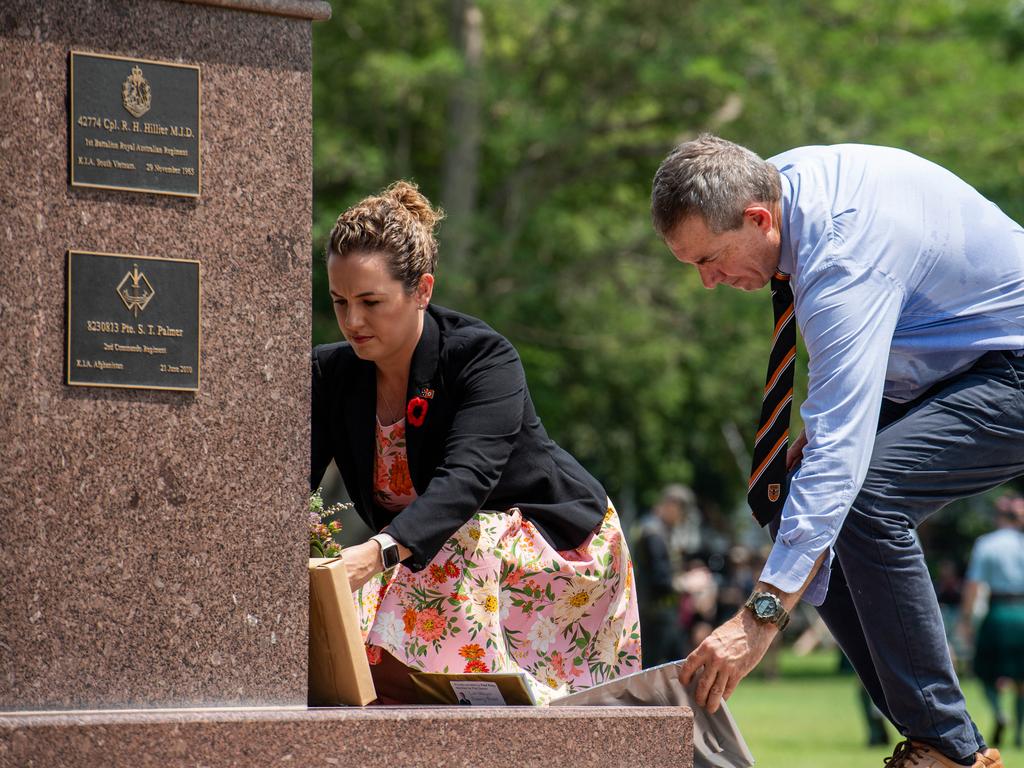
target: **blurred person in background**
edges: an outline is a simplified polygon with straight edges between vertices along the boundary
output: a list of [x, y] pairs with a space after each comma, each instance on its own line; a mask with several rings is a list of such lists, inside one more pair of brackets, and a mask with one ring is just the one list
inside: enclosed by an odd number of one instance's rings
[[[880, 710], [876, 707], [862, 684], [857, 678], [857, 696], [861, 712], [868, 731], [867, 747], [889, 745], [890, 741], [885, 719]], [[855, 676], [855, 671], [852, 664], [839, 648], [839, 658], [838, 671], [842, 676], [847, 674]]]
[[679, 614], [680, 599], [677, 576], [682, 570], [681, 553], [677, 545], [681, 538], [676, 531], [692, 529], [687, 523], [697, 517], [696, 502], [693, 492], [687, 487], [679, 484], [671, 484], [663, 489], [658, 501], [648, 514], [638, 521], [632, 549], [642, 636], [644, 641], [643, 663], [646, 668], [681, 658], [684, 654], [684, 640]]
[[960, 615], [960, 630], [969, 646], [972, 634], [975, 605], [982, 584], [988, 589], [988, 610], [978, 629], [974, 652], [974, 671], [984, 687], [985, 695], [992, 707], [996, 720], [992, 741], [996, 747], [1000, 744], [1007, 721], [1000, 697], [999, 683], [1002, 678], [1011, 681], [1016, 695], [1014, 740], [1017, 747], [1021, 747], [1024, 727], [1024, 530], [1024, 497], [1003, 496], [996, 503], [996, 531], [978, 537], [973, 548], [966, 576]]
[[938, 601], [952, 660], [959, 671], [961, 660], [965, 658], [965, 650], [961, 641], [959, 632], [957, 631], [963, 592], [963, 581], [958, 563], [949, 558], [943, 558], [937, 563], [935, 585], [936, 596]]
[[698, 556], [687, 559], [682, 572], [676, 576], [676, 587], [681, 595], [679, 606], [679, 619], [683, 630], [685, 645], [684, 655], [698, 645], [713, 631], [718, 610], [719, 582], [703, 556]]

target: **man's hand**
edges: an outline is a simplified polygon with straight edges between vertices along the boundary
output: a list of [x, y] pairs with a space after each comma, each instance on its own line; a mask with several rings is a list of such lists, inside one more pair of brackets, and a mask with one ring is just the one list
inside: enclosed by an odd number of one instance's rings
[[787, 472], [792, 472], [795, 466], [799, 464], [802, 459], [803, 449], [807, 445], [808, 441], [805, 430], [802, 430], [800, 434], [788, 449], [786, 457], [786, 468]]
[[354, 591], [360, 588], [371, 578], [383, 569], [380, 544], [372, 540], [361, 544], [345, 548], [342, 553], [351, 588]]
[[748, 609], [743, 608], [737, 615], [720, 626], [709, 636], [685, 659], [679, 674], [680, 681], [685, 685], [689, 685], [695, 674], [701, 671], [695, 694], [697, 703], [713, 713], [717, 711], [722, 701], [727, 700], [740, 682], [757, 664], [767, 651], [778, 630], [774, 625], [759, 623]]

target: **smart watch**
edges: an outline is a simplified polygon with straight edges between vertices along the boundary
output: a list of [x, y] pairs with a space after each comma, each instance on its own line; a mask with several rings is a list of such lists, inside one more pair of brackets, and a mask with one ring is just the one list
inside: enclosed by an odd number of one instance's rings
[[780, 631], [784, 630], [790, 621], [790, 616], [783, 606], [781, 600], [774, 594], [764, 591], [754, 591], [743, 606], [750, 610], [759, 622], [776, 625]]
[[381, 533], [370, 537], [370, 540], [377, 542], [381, 550], [381, 559], [385, 570], [395, 567], [400, 563], [400, 555], [397, 541], [387, 533]]

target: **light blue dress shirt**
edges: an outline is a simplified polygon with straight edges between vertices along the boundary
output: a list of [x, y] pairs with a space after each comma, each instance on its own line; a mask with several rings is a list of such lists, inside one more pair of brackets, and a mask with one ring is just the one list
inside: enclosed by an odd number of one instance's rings
[[808, 397], [800, 409], [808, 440], [784, 507], [777, 539], [762, 574], [763, 581], [793, 593], [805, 583], [818, 556], [828, 551], [827, 559], [803, 598], [819, 606], [826, 595], [833, 545], [846, 515], [865, 478], [873, 448], [882, 397], [901, 402], [912, 400], [937, 382], [965, 370], [988, 350], [1024, 350], [1024, 230], [968, 184], [935, 164], [902, 150], [864, 145], [804, 146], [769, 159], [781, 172], [781, 270], [791, 275], [797, 321], [809, 355]]
[[1024, 595], [1024, 532], [1012, 529], [1004, 528], [984, 535], [978, 538], [973, 548], [966, 576], [967, 580], [986, 583], [993, 594]]

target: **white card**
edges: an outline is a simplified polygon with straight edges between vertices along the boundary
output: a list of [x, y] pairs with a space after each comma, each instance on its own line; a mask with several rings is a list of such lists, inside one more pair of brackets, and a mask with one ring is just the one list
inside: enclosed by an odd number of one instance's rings
[[460, 705], [485, 706], [505, 706], [506, 703], [496, 683], [488, 681], [463, 681], [450, 681], [451, 686], [455, 693]]

